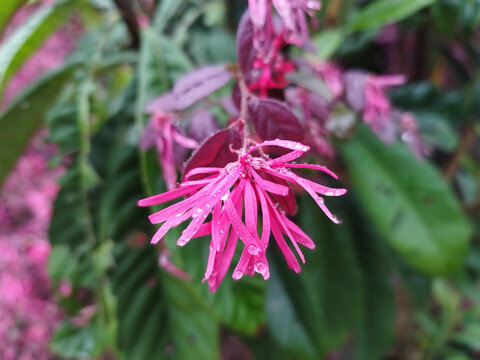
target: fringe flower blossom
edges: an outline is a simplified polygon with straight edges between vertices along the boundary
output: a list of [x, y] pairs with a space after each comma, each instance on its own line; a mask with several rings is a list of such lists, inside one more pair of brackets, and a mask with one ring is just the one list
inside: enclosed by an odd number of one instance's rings
[[[240, 154], [238, 160], [227, 165], [223, 168], [213, 167], [200, 167], [189, 171], [185, 176], [185, 181], [176, 189], [139, 201], [139, 206], [149, 206], [161, 204], [183, 196], [188, 197], [149, 216], [149, 220], [154, 224], [163, 224], [152, 238], [152, 243], [158, 243], [170, 229], [186, 221], [191, 220], [176, 243], [180, 246], [184, 246], [193, 238], [207, 235], [211, 235], [210, 250], [204, 281], [208, 281], [210, 290], [215, 291], [225, 276], [231, 263], [239, 239], [243, 246], [241, 257], [233, 273], [233, 279], [238, 280], [245, 274], [252, 275], [256, 272], [262, 275], [265, 279], [269, 279], [269, 267], [265, 254], [271, 234], [285, 257], [288, 266], [296, 272], [300, 272], [300, 265], [284, 237], [286, 235], [304, 263], [305, 259], [298, 244], [311, 249], [315, 247], [313, 241], [295, 224], [287, 218], [283, 210], [279, 208], [275, 198], [286, 197], [290, 190], [288, 183], [296, 184], [308, 192], [327, 216], [335, 223], [339, 223], [336, 217], [329, 211], [320, 195], [329, 196], [342, 196], [347, 190], [326, 187], [296, 175], [289, 169], [304, 168], [319, 170], [328, 174], [336, 179], [336, 175], [325, 167], [317, 165], [290, 163], [309, 150], [308, 146], [295, 142], [284, 140], [271, 140], [252, 147], [248, 152]], [[271, 159], [261, 154], [261, 148], [267, 146], [276, 146], [291, 150], [286, 155]], [[257, 232], [257, 224], [261, 220], [261, 233]]]
[[194, 149], [198, 147], [198, 143], [193, 139], [187, 137], [181, 133], [175, 124], [175, 115], [170, 113], [164, 113], [160, 111], [156, 111], [153, 115], [149, 123], [146, 128], [141, 140], [141, 148], [145, 150], [151, 147], [156, 146], [159, 159], [163, 172], [167, 188], [171, 189], [175, 188], [177, 177], [174, 145], [176, 144], [188, 149]]

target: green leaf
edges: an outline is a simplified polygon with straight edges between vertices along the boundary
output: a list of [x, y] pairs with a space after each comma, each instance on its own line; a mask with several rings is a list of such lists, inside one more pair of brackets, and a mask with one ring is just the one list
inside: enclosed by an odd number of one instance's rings
[[77, 359], [96, 358], [101, 355], [108, 341], [106, 334], [100, 322], [95, 319], [85, 327], [78, 327], [68, 322], [63, 322], [54, 334], [50, 344], [51, 348], [56, 354], [61, 355], [69, 359]]
[[0, 8], [0, 34], [3, 32], [8, 23], [10, 19], [10, 18], [18, 8], [26, 2], [26, 0], [10, 0], [5, 2], [4, 2]]
[[79, 64], [75, 63], [56, 70], [46, 75], [21, 93], [0, 117], [0, 125], [2, 129], [0, 132], [0, 157], [2, 160], [0, 163], [0, 184], [2, 183], [14, 165], [17, 158], [21, 155], [30, 139], [43, 124], [47, 112], [58, 96], [63, 87], [71, 80], [73, 75]]
[[51, 34], [70, 18], [70, 16], [75, 9], [76, 0], [65, 0], [58, 2], [51, 6], [44, 7], [39, 10], [29, 18], [8, 37], [0, 49], [0, 98], [2, 97], [4, 86], [8, 80], [41, 45]]
[[344, 158], [352, 177], [361, 202], [379, 230], [387, 239], [391, 245], [406, 261], [417, 269], [429, 274], [447, 274], [455, 271], [462, 262], [466, 254], [471, 233], [470, 227], [457, 201], [448, 186], [437, 171], [426, 161], [418, 162], [407, 148], [399, 144], [388, 146], [382, 143], [366, 127], [361, 127], [355, 140], [341, 147]]
[[323, 31], [314, 37], [313, 40], [316, 47], [318, 56], [323, 59], [327, 59], [331, 57], [339, 48], [342, 44], [345, 35], [343, 29], [339, 28], [334, 28]]
[[404, 19], [425, 7], [435, 3], [436, 0], [377, 0], [358, 11], [355, 14], [346, 26], [349, 31], [361, 31], [380, 27], [387, 24], [397, 22]]

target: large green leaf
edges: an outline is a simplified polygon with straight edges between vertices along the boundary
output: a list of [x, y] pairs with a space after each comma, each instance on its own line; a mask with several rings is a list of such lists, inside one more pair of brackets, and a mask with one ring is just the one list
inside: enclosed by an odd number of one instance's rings
[[70, 18], [71, 13], [75, 10], [76, 0], [64, 0], [58, 2], [53, 5], [44, 7], [39, 10], [29, 18], [9, 36], [0, 48], [0, 98], [2, 97], [4, 86], [8, 80], [39, 47], [50, 35]]
[[2, 129], [0, 132], [0, 157], [2, 160], [0, 163], [0, 185], [14, 165], [16, 160], [24, 150], [29, 140], [36, 131], [43, 125], [46, 114], [54, 102], [65, 85], [71, 80], [73, 74], [80, 64], [76, 63], [65, 66], [46, 75], [39, 80], [33, 85], [25, 90], [9, 107], [4, 113], [0, 115], [0, 125]]
[[17, 8], [19, 8], [22, 4], [26, 3], [26, 0], [11, 0], [3, 2], [2, 6], [0, 6], [0, 35], [3, 32], [10, 18]]
[[356, 12], [349, 21], [347, 25], [348, 30], [353, 31], [361, 31], [380, 27], [386, 24], [399, 21], [413, 14], [423, 8], [434, 3], [437, 0], [377, 0]]
[[342, 152], [363, 205], [380, 231], [388, 240], [392, 246], [406, 261], [419, 270], [429, 274], [446, 274], [456, 270], [463, 260], [467, 250], [471, 232], [470, 227], [457, 201], [448, 186], [437, 171], [426, 161], [419, 161], [414, 158], [407, 148], [399, 144], [388, 146], [380, 142], [366, 127], [360, 127], [356, 139], [342, 146]]

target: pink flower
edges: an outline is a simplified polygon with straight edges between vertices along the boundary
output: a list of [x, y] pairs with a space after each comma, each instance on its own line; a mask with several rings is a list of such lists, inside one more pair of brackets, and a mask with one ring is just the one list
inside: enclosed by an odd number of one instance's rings
[[175, 143], [185, 148], [189, 148], [194, 149], [198, 147], [198, 142], [181, 134], [174, 123], [175, 115], [170, 113], [165, 113], [161, 111], [157, 111], [153, 114], [149, 123], [146, 128], [140, 144], [142, 149], [147, 149], [155, 145], [156, 147], [163, 174], [166, 183], [167, 189], [173, 189], [176, 185], [177, 177], [174, 147]]
[[272, 0], [274, 6], [281, 18], [283, 23], [283, 27], [286, 33], [287, 41], [290, 43], [300, 46], [304, 44], [308, 37], [308, 26], [305, 14], [314, 17], [314, 11], [317, 11], [321, 9], [321, 3], [316, 0]]
[[[238, 161], [230, 163], [223, 168], [206, 167], [193, 169], [185, 175], [185, 181], [176, 189], [139, 201], [139, 206], [150, 206], [160, 204], [187, 195], [186, 199], [148, 216], [153, 224], [163, 223], [152, 239], [152, 243], [158, 243], [171, 228], [191, 219], [176, 244], [183, 247], [193, 238], [207, 235], [211, 235], [210, 250], [204, 281], [208, 280], [210, 290], [215, 291], [223, 279], [231, 263], [239, 238], [243, 246], [242, 254], [232, 276], [236, 281], [246, 274], [260, 273], [266, 280], [269, 276], [269, 267], [265, 254], [271, 234], [282, 251], [288, 266], [296, 272], [300, 272], [300, 265], [284, 239], [283, 234], [287, 236], [304, 263], [305, 260], [298, 243], [313, 250], [315, 244], [297, 225], [287, 218], [283, 210], [279, 208], [276, 199], [286, 197], [289, 193], [288, 183], [296, 184], [308, 192], [328, 217], [335, 223], [340, 223], [328, 209], [319, 195], [332, 196], [342, 196], [347, 190], [326, 187], [301, 177], [292, 172], [289, 168], [306, 168], [320, 170], [337, 179], [336, 175], [326, 168], [318, 165], [289, 163], [308, 151], [309, 147], [299, 143], [285, 140], [273, 140], [251, 147], [248, 152], [239, 154]], [[276, 146], [291, 150], [287, 154], [273, 159], [264, 156], [261, 148], [267, 146]], [[260, 217], [262, 226], [261, 235], [256, 231]]]
[[344, 89], [342, 77], [342, 73], [339, 67], [333, 63], [327, 62], [321, 62], [313, 64], [315, 71], [319, 77], [323, 79], [330, 90], [334, 99], [337, 99], [342, 96]]
[[258, 90], [261, 97], [268, 97], [268, 90], [273, 89], [282, 89], [288, 86], [290, 82], [286, 79], [285, 75], [294, 71], [295, 69], [293, 64], [285, 59], [284, 55], [280, 51], [285, 42], [282, 36], [275, 36], [272, 42], [270, 51], [268, 55], [263, 57], [261, 56], [257, 57], [253, 64], [253, 68], [258, 70], [260, 74], [256, 80], [248, 86], [251, 91]]
[[408, 113], [404, 113], [400, 115], [399, 122], [398, 126], [402, 141], [410, 148], [412, 152], [418, 159], [422, 159], [426, 155], [430, 153], [431, 149], [426, 145], [422, 141], [420, 135], [420, 131], [418, 127], [417, 119], [412, 114]]
[[401, 75], [379, 76], [369, 75], [366, 80], [365, 87], [365, 105], [363, 113], [363, 120], [379, 137], [383, 141], [387, 143], [393, 142], [395, 137], [395, 129], [394, 125], [391, 121], [392, 108], [389, 100], [385, 94], [385, 88], [392, 86], [400, 85], [405, 82], [405, 77]]

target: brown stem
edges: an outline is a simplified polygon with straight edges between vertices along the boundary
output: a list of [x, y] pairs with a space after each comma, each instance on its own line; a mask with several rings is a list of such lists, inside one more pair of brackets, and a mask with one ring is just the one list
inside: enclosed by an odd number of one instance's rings
[[447, 181], [452, 181], [453, 178], [460, 164], [463, 157], [468, 151], [471, 147], [475, 139], [475, 122], [470, 122], [467, 126], [462, 137], [460, 145], [455, 154], [448, 165], [445, 171], [445, 175], [444, 176]]
[[138, 25], [130, 0], [114, 0], [114, 2], [119, 11], [122, 18], [125, 24], [130, 35], [131, 41], [131, 47], [134, 49], [138, 49], [140, 44], [139, 29]]
[[247, 151], [248, 142], [249, 134], [249, 130], [247, 122], [248, 114], [248, 105], [249, 91], [244, 79], [240, 77], [238, 82], [241, 96], [240, 112], [239, 119], [243, 124], [244, 138], [243, 151]]

